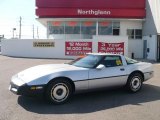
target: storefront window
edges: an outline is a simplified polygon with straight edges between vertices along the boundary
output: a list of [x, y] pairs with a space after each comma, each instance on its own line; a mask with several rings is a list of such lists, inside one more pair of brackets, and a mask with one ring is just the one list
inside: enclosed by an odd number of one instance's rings
[[69, 22], [65, 22], [65, 34], [80, 34], [80, 22], [76, 21], [67, 21]]
[[120, 22], [113, 22], [113, 35], [119, 35], [120, 33]]
[[[120, 33], [120, 22], [116, 21], [83, 21], [49, 21], [48, 24], [48, 36], [49, 38], [58, 39], [92, 39], [94, 34], [95, 35], [97, 34], [100, 35], [119, 35]], [[140, 31], [136, 31], [137, 34], [136, 38], [140, 38]]]
[[102, 22], [98, 22], [98, 34], [101, 35], [112, 35], [112, 22], [106, 21], [100, 21]]
[[135, 32], [135, 39], [142, 39], [142, 30], [140, 29], [136, 29]]
[[142, 39], [142, 30], [140, 29], [128, 29], [127, 32], [128, 38], [131, 39]]
[[120, 22], [105, 21], [102, 21], [98, 22], [98, 34], [101, 35], [119, 35], [120, 33]]
[[60, 21], [53, 21], [55, 22], [51, 22], [47, 23], [49, 24], [49, 34], [64, 34], [64, 22]]
[[113, 29], [120, 29], [120, 22], [113, 22]]
[[88, 39], [88, 38], [92, 38], [92, 35], [96, 35], [96, 22], [90, 21], [84, 21], [86, 22], [82, 22], [81, 27], [81, 31], [82, 37]]
[[127, 33], [129, 39], [134, 39], [134, 34], [135, 34], [133, 29], [129, 29], [128, 28]]

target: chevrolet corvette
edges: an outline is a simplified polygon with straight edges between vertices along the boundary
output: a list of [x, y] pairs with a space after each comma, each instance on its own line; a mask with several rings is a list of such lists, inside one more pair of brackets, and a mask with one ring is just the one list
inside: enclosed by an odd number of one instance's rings
[[52, 103], [57, 104], [61, 104], [69, 100], [70, 97], [74, 94], [80, 92], [92, 90], [96, 90], [102, 88], [117, 87], [115, 86], [125, 87], [129, 91], [133, 93], [140, 91], [142, 87], [143, 82], [153, 77], [154, 71], [151, 63], [142, 62], [131, 59], [122, 55], [103, 53], [90, 53], [83, 57], [73, 61], [67, 64], [48, 64], [35, 66], [27, 69], [13, 76], [10, 83], [9, 90], [14, 93], [18, 95], [25, 95], [30, 96], [43, 95], [48, 100]]

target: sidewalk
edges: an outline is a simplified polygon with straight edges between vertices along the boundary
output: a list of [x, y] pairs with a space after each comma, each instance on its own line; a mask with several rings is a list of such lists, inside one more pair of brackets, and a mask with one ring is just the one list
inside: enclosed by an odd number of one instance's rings
[[136, 59], [136, 60], [144, 62], [148, 62], [154, 64], [160, 63], [159, 61], [150, 60], [146, 59]]

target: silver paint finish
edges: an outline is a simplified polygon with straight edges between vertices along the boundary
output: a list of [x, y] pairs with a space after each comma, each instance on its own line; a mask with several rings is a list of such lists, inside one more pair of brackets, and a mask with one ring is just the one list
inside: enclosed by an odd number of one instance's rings
[[75, 91], [80, 91], [87, 90], [89, 86], [87, 85], [89, 85], [89, 81], [87, 80], [84, 80], [80, 81], [76, 81], [74, 82], [75, 86]]
[[153, 72], [144, 73], [144, 81], [146, 81], [153, 77], [154, 76], [154, 72], [152, 71]]
[[[96, 80], [89, 80], [89, 89], [97, 88], [102, 87], [114, 86], [121, 85], [125, 85], [127, 81], [128, 76], [126, 75], [125, 68], [122, 66], [118, 66], [116, 67], [107, 67], [101, 70], [93, 69], [92, 68], [89, 72], [89, 79], [94, 79]], [[124, 69], [124, 71], [121, 71], [121, 69]], [[99, 78], [101, 79], [96, 79], [98, 78]]]

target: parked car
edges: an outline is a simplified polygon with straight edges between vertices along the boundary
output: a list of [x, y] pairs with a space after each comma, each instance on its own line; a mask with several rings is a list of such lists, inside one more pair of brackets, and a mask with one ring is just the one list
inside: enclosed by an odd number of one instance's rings
[[30, 95], [35, 96], [33, 95], [43, 94], [51, 102], [56, 104], [60, 104], [65, 102], [75, 93], [92, 90], [96, 90], [102, 88], [121, 86], [127, 88], [129, 91], [134, 93], [139, 91], [142, 87], [143, 82], [153, 77], [153, 68], [151, 63], [141, 62], [131, 59], [122, 55], [109, 54], [105, 53], [90, 53], [80, 59], [76, 60], [73, 62], [66, 64], [52, 64], [40, 65], [33, 67], [27, 69], [13, 76], [11, 79], [9, 90], [18, 95]]

